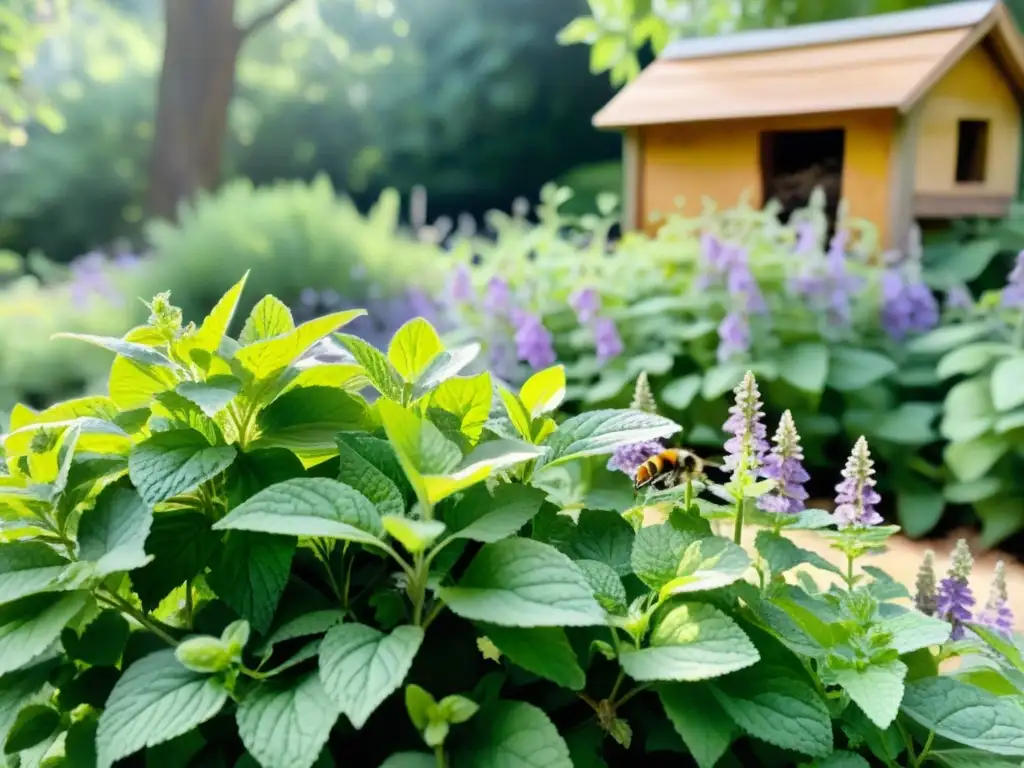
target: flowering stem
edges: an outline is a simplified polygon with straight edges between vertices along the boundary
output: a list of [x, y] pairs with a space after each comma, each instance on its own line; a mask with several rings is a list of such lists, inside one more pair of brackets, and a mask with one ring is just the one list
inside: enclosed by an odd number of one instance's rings
[[688, 479], [685, 485], [684, 494], [684, 510], [688, 512], [693, 500], [693, 489], [692, 480]]
[[846, 580], [848, 589], [852, 590], [855, 578], [854, 575], [854, 558], [851, 554], [847, 553], [847, 570], [845, 578]]
[[737, 545], [741, 545], [742, 533], [744, 518], [744, 497], [741, 496], [737, 501], [736, 505], [734, 535], [734, 541]]

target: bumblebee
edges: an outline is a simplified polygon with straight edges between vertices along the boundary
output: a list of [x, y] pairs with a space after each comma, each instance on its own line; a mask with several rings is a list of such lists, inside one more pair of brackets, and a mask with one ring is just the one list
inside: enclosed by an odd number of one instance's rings
[[720, 467], [720, 464], [703, 459], [695, 453], [686, 449], [667, 449], [649, 459], [639, 467], [635, 475], [634, 486], [635, 491], [648, 486], [655, 490], [666, 490], [702, 477], [706, 466]]

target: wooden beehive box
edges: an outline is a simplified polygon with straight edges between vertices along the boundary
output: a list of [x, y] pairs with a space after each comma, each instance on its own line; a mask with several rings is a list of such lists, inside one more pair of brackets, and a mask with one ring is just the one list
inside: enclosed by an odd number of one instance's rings
[[656, 228], [651, 213], [670, 213], [680, 195], [688, 202], [684, 213], [698, 213], [703, 195], [729, 206], [747, 192], [757, 205], [774, 197], [783, 202], [784, 214], [805, 204], [814, 185], [824, 186], [833, 213], [840, 198], [847, 202], [849, 214], [875, 222], [885, 247], [901, 246], [914, 219], [926, 226], [950, 219], [972, 216], [996, 218], [1006, 213], [1018, 190], [1024, 86], [1024, 39], [1000, 0], [973, 0], [912, 11], [856, 19], [677, 41], [593, 117], [597, 127], [624, 131], [625, 228]]

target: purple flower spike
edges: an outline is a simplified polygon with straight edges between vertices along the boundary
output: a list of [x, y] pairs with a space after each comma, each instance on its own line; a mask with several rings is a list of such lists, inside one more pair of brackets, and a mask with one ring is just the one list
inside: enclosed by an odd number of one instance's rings
[[717, 350], [717, 355], [719, 362], [724, 362], [749, 350], [751, 339], [750, 327], [746, 316], [737, 312], [729, 312], [718, 326], [719, 344]]
[[973, 563], [969, 549], [965, 540], [961, 538], [957, 543], [952, 554], [951, 565], [946, 577], [941, 580], [938, 587], [936, 616], [952, 624], [951, 640], [963, 639], [965, 632], [964, 624], [971, 620], [971, 608], [976, 603], [968, 582]]
[[875, 508], [882, 498], [875, 490], [874, 467], [866, 438], [862, 436], [857, 440], [842, 473], [844, 480], [836, 486], [836, 508], [833, 515], [840, 528], [861, 527], [869, 527], [882, 523], [882, 518]]
[[722, 467], [733, 473], [734, 482], [744, 476], [753, 477], [761, 467], [768, 448], [766, 428], [762, 422], [764, 415], [758, 387], [754, 375], [749, 370], [734, 390], [735, 404], [729, 408], [730, 415], [722, 429], [734, 435], [725, 442], [726, 456]]
[[623, 445], [616, 448], [607, 464], [608, 470], [620, 471], [626, 474], [632, 479], [641, 465], [646, 461], [664, 450], [664, 444], [658, 441], [646, 441], [640, 443]]
[[815, 250], [819, 244], [816, 229], [812, 222], [804, 221], [799, 224], [796, 229], [797, 235], [794, 251], [795, 254], [802, 254], [809, 253]]
[[507, 281], [501, 277], [495, 276], [488, 281], [486, 288], [486, 301], [488, 310], [494, 314], [502, 314], [508, 311], [510, 306], [511, 294], [509, 285]]
[[594, 332], [597, 357], [599, 361], [605, 362], [618, 356], [624, 351], [624, 345], [613, 320], [606, 318], [598, 318], [594, 323]]
[[545, 327], [540, 318], [535, 315], [524, 313], [519, 313], [516, 319], [517, 327], [514, 338], [519, 359], [525, 361], [534, 369], [541, 369], [554, 365], [556, 357], [553, 347], [553, 336]]
[[776, 481], [776, 488], [757, 499], [757, 506], [764, 511], [771, 513], [793, 515], [803, 511], [808, 494], [803, 485], [810, 479], [802, 463], [804, 457], [801, 449], [799, 436], [791, 412], [787, 409], [781, 417], [778, 429], [773, 438], [774, 445], [769, 455], [765, 457], [761, 473], [762, 477]]
[[458, 266], [452, 276], [450, 286], [450, 294], [452, 301], [456, 304], [465, 304], [472, 300], [474, 292], [469, 267], [463, 264]]
[[897, 270], [889, 269], [882, 278], [883, 307], [881, 319], [883, 328], [893, 341], [901, 340], [911, 333], [922, 333], [933, 329], [940, 322], [940, 311], [938, 302], [928, 287], [922, 282], [909, 280]]
[[948, 310], [969, 310], [973, 308], [974, 304], [974, 300], [970, 292], [966, 286], [962, 285], [955, 285], [947, 290], [945, 298], [945, 308]]
[[1022, 251], [1016, 256], [1015, 264], [1008, 277], [1008, 282], [1002, 293], [1002, 306], [1006, 308], [1017, 309], [1024, 308], [1024, 251]]
[[987, 602], [984, 609], [980, 611], [976, 619], [977, 624], [987, 627], [1009, 639], [1013, 638], [1014, 624], [1014, 618], [1012, 610], [1009, 606], [1005, 575], [1005, 564], [1001, 560], [996, 563], [994, 576]]
[[569, 301], [570, 305], [576, 314], [578, 319], [581, 324], [586, 324], [593, 320], [601, 308], [601, 301], [600, 296], [595, 288], [585, 288], [578, 291], [571, 296]]

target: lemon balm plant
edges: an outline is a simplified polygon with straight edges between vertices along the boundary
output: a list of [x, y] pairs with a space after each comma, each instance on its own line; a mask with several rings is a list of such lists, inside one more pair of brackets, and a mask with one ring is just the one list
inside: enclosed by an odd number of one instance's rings
[[[63, 402], [41, 412], [16, 407], [3, 446], [7, 472], [0, 477], [0, 740], [7, 763], [21, 766], [210, 765], [286, 768], [339, 765], [560, 768], [629, 765], [677, 752], [702, 768], [718, 764], [908, 764], [1024, 757], [1024, 711], [1016, 703], [1022, 663], [1012, 642], [981, 627], [952, 644], [950, 623], [894, 602], [906, 591], [860, 561], [892, 531], [874, 526], [866, 444], [844, 480], [847, 513], [796, 512], [761, 498], [789, 494], [794, 475], [764, 458], [756, 382], [745, 377], [731, 424], [734, 474], [724, 506], [694, 501], [694, 488], [670, 490], [655, 501], [670, 512], [662, 523], [634, 526], [644, 507], [625, 514], [585, 508], [571, 515], [554, 502], [560, 473], [675, 434], [677, 424], [640, 409], [594, 411], [560, 420], [566, 378], [561, 367], [542, 369], [514, 393], [484, 374], [461, 376], [478, 350], [472, 346], [446, 349], [429, 323], [415, 319], [401, 328], [385, 352], [340, 330], [360, 312], [343, 312], [295, 325], [285, 305], [269, 295], [256, 304], [237, 339], [227, 335], [245, 280], [232, 288], [200, 325], [187, 324], [165, 294], [152, 300], [149, 322], [119, 338], [75, 337], [114, 352], [108, 394]], [[848, 558], [841, 587], [820, 590], [804, 573], [795, 585], [784, 575], [804, 565], [833, 569], [784, 537], [788, 527], [821, 527]], [[988, 672], [967, 679], [937, 676], [938, 660], [984, 649]], [[351, 361], [326, 363], [304, 354], [317, 340], [332, 334], [351, 354]], [[729, 537], [715, 536], [711, 520], [727, 518]], [[369, 386], [379, 395], [371, 406], [360, 394]], [[798, 456], [790, 435], [783, 462]]]

